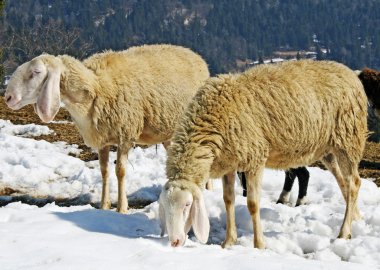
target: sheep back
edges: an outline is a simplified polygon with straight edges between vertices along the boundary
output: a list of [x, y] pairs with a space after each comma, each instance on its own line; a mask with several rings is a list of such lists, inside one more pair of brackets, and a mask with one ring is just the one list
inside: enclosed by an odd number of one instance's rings
[[[97, 80], [97, 86], [93, 90], [92, 96], [94, 96], [93, 109], [90, 113], [97, 133], [93, 138], [101, 141], [85, 142], [92, 146], [98, 147], [105, 144], [118, 144], [132, 141], [142, 144], [155, 144], [169, 139], [172, 135], [175, 126], [186, 105], [195, 94], [197, 90], [209, 76], [208, 68], [204, 60], [197, 54], [186, 48], [168, 45], [145, 45], [118, 52], [110, 51], [96, 54], [82, 62], [94, 74]], [[139, 137], [144, 130], [147, 135], [143, 137]]]
[[267, 167], [283, 169], [308, 165], [334, 150], [346, 151], [356, 165], [359, 161], [363, 152], [367, 134], [367, 99], [360, 81], [355, 73], [343, 65], [327, 61], [310, 61], [305, 60], [274, 65], [263, 65], [252, 68], [242, 74], [224, 75], [214, 78], [210, 78], [193, 99], [174, 137], [167, 163], [167, 171], [169, 179], [194, 177], [199, 183], [206, 177], [218, 177], [236, 169], [244, 171], [253, 169], [264, 161]]

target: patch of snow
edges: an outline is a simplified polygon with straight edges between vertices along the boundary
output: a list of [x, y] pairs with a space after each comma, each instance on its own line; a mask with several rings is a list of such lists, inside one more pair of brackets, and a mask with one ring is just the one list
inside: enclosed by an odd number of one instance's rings
[[[253, 249], [252, 223], [240, 185], [236, 184], [236, 201], [235, 206], [238, 240], [236, 245], [228, 249], [222, 249], [220, 245], [225, 235], [226, 216], [222, 193], [221, 180], [214, 180], [214, 191], [203, 191], [211, 227], [209, 240], [206, 245], [200, 244], [191, 234], [184, 247], [174, 249], [170, 247], [167, 236], [160, 237], [158, 203], [154, 202], [143, 209], [130, 211], [126, 216], [112, 211], [101, 211], [89, 206], [58, 207], [53, 203], [40, 208], [20, 203], [12, 203], [0, 208], [0, 264], [2, 270], [35, 269], [101, 269], [105, 267], [116, 269], [184, 269], [230, 269], [238, 265], [241, 269], [262, 268], [268, 269], [375, 269], [380, 267], [380, 190], [372, 181], [363, 179], [358, 200], [363, 219], [353, 223], [353, 236], [351, 240], [336, 239], [344, 216], [345, 204], [335, 179], [329, 172], [316, 168], [309, 168], [310, 176], [308, 195], [309, 204], [295, 207], [275, 203], [282, 189], [285, 172], [265, 169], [262, 185], [261, 216], [266, 245], [266, 250]], [[0, 185], [27, 192], [31, 195], [74, 198], [80, 196], [90, 196], [92, 202], [99, 202], [101, 193], [101, 178], [98, 161], [84, 162], [67, 154], [71, 147], [61, 143], [52, 143], [9, 135], [0, 130]], [[166, 150], [160, 145], [146, 149], [137, 148], [130, 151], [127, 172], [127, 191], [129, 200], [138, 199], [156, 201], [162, 186], [166, 181], [165, 170]], [[117, 198], [117, 182], [113, 172], [116, 154], [112, 152], [110, 160], [111, 196], [113, 203]], [[290, 196], [291, 205], [295, 204], [298, 192], [296, 184]]]
[[46, 126], [38, 125], [34, 124], [20, 125], [16, 125], [12, 124], [10, 120], [4, 120], [0, 119], [0, 133], [3, 134], [15, 135], [23, 137], [31, 137], [35, 136], [48, 135], [53, 133], [55, 132], [51, 130]]

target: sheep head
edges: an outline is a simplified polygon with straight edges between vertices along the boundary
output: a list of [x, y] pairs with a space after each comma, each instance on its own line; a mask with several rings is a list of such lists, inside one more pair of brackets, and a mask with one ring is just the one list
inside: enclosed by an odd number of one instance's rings
[[372, 106], [374, 110], [376, 116], [380, 118], [380, 73], [379, 71], [367, 68], [365, 68], [361, 71], [357, 72], [358, 75], [364, 87], [365, 91], [370, 103]]
[[207, 242], [210, 227], [207, 213], [201, 189], [193, 183], [188, 181], [168, 181], [164, 187], [160, 195], [159, 202], [159, 212], [162, 231], [161, 236], [167, 231], [171, 245], [174, 247], [183, 246], [186, 240], [186, 236], [192, 226], [195, 235], [202, 244]]
[[23, 64], [16, 69], [9, 82], [5, 94], [5, 101], [9, 108], [16, 110], [20, 109], [26, 105], [33, 104], [36, 112], [42, 121], [47, 122], [51, 122], [58, 111], [60, 106], [60, 80], [62, 67], [62, 63], [60, 59], [54, 56], [43, 54]]

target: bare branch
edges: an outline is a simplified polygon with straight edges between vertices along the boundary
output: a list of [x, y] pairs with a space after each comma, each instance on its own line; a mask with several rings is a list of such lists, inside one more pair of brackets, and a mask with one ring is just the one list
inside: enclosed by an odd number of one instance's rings
[[[11, 25], [2, 28], [0, 34], [8, 38], [4, 38], [1, 45], [4, 49], [5, 53], [5, 62], [14, 64], [15, 62], [18, 65], [33, 58], [38, 55], [44, 52], [55, 55], [64, 54], [71, 54], [76, 57], [81, 59], [88, 55], [93, 43], [92, 40], [88, 41], [84, 41], [81, 37], [81, 30], [78, 28], [74, 28], [67, 30], [62, 23], [51, 19], [44, 26], [40, 21], [36, 21], [32, 27], [25, 26], [17, 29]], [[6, 64], [9, 69], [8, 64]]]

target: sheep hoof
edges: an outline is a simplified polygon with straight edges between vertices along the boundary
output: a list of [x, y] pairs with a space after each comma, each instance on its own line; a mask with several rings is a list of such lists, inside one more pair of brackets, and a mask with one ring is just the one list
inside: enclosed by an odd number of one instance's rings
[[109, 210], [111, 207], [111, 203], [112, 202], [108, 201], [103, 202], [102, 200], [100, 207], [100, 209], [105, 210]]
[[276, 203], [277, 204], [284, 204], [286, 203], [282, 200], [278, 199]]
[[118, 205], [117, 209], [117, 213], [118, 212], [121, 214], [127, 214], [128, 210], [128, 206], [120, 207]]
[[225, 239], [222, 244], [221, 243], [222, 248], [228, 248], [232, 246], [236, 243], [237, 239], [235, 238], [228, 238], [230, 239]]
[[265, 249], [265, 245], [263, 241], [254, 241], [254, 248], [261, 249]]
[[124, 209], [120, 209], [116, 211], [119, 212], [121, 214], [127, 214], [128, 212], [129, 211]]
[[305, 196], [302, 198], [298, 198], [295, 206], [298, 207], [296, 206], [305, 205], [309, 203], [309, 202], [308, 198]]
[[283, 190], [280, 195], [277, 201], [277, 203], [285, 204], [288, 205], [290, 200], [290, 192]]
[[293, 205], [289, 202], [291, 201], [285, 201], [281, 199], [278, 199], [276, 203], [277, 204], [281, 204], [289, 206], [291, 206]]
[[344, 233], [341, 231], [338, 236], [337, 238], [341, 239], [345, 239], [347, 240], [352, 238], [352, 237], [351, 233]]

